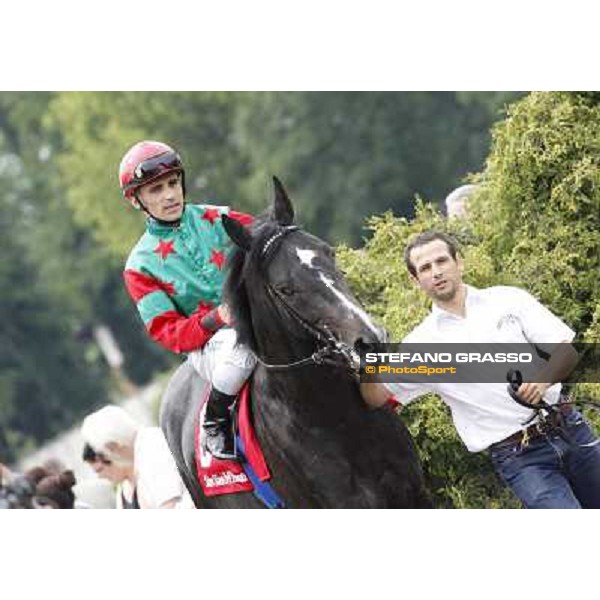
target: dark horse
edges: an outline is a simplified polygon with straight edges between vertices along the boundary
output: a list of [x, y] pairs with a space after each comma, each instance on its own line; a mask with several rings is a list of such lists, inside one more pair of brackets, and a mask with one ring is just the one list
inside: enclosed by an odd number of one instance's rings
[[[270, 216], [260, 220], [250, 229], [224, 216], [224, 226], [238, 248], [232, 258], [224, 292], [241, 342], [253, 348], [259, 360], [252, 379], [252, 419], [272, 476], [271, 484], [288, 507], [378, 507], [430, 507], [415, 446], [403, 422], [389, 409], [369, 410], [362, 399], [357, 380], [349, 367], [355, 359], [355, 343], [381, 341], [382, 330], [375, 326], [350, 293], [341, 273], [336, 269], [333, 251], [326, 243], [294, 226], [293, 207], [282, 185], [275, 178], [275, 199]], [[252, 493], [206, 498], [196, 480], [194, 456], [194, 428], [204, 384], [186, 362], [176, 371], [166, 391], [161, 410], [161, 425], [184, 480], [197, 507], [263, 507]]]

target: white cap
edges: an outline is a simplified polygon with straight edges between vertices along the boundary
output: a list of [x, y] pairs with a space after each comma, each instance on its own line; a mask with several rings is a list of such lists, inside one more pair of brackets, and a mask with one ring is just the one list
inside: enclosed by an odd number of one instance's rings
[[84, 442], [88, 443], [96, 452], [101, 452], [111, 459], [111, 454], [108, 444], [115, 443], [128, 447], [133, 447], [136, 435], [141, 426], [123, 408], [113, 405], [108, 405], [84, 418], [81, 431]]
[[470, 195], [476, 190], [478, 186], [474, 184], [466, 184], [455, 189], [446, 197], [445, 202], [448, 217], [464, 217], [467, 213], [467, 201]]

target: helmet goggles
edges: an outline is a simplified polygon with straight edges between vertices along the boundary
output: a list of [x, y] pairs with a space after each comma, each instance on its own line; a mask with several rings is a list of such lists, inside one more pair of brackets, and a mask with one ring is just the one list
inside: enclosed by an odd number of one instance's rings
[[141, 162], [135, 167], [131, 181], [127, 185], [124, 191], [129, 191], [139, 187], [155, 179], [163, 174], [176, 170], [183, 170], [181, 158], [177, 152], [171, 151], [147, 159]]

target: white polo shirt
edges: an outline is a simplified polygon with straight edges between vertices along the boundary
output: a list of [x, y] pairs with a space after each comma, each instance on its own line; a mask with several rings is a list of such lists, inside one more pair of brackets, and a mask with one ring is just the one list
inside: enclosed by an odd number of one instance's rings
[[[575, 333], [558, 318], [528, 293], [518, 288], [503, 286], [482, 289], [466, 286], [466, 310], [464, 318], [449, 313], [434, 305], [430, 314], [411, 332], [404, 338], [403, 343], [534, 343], [550, 354], [557, 343], [573, 340]], [[396, 394], [401, 404], [407, 404], [418, 397], [430, 392], [438, 394], [451, 410], [456, 430], [470, 452], [478, 452], [522, 429], [524, 422], [531, 416], [532, 411], [521, 406], [511, 399], [506, 390], [507, 383], [388, 383], [387, 387]], [[543, 398], [550, 403], [557, 402], [561, 388], [560, 384], [555, 384], [548, 389]]]
[[[163, 503], [173, 499], [177, 499], [177, 508], [193, 508], [193, 503], [179, 475], [176, 464], [170, 451], [161, 429], [157, 427], [144, 427], [139, 430], [136, 436], [134, 448], [134, 468], [137, 486], [138, 501], [141, 509], [159, 508]], [[120, 488], [117, 495], [117, 508], [122, 508]]]

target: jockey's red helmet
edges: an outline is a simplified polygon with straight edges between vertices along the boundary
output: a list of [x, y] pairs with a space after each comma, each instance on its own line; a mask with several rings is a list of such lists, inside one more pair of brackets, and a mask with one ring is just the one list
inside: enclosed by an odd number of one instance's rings
[[131, 200], [140, 187], [170, 172], [181, 172], [183, 186], [184, 170], [180, 155], [174, 149], [165, 143], [149, 140], [145, 140], [135, 144], [126, 152], [121, 161], [119, 169], [119, 176], [120, 186], [124, 197]]

